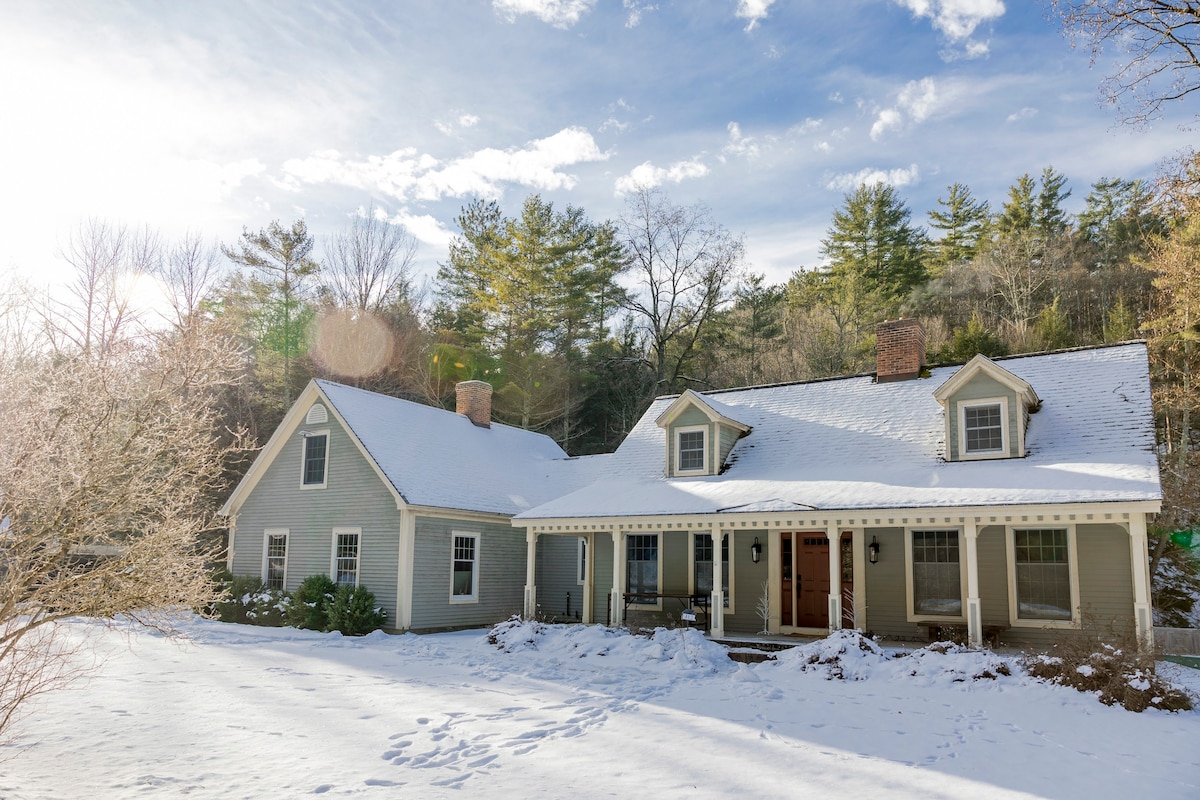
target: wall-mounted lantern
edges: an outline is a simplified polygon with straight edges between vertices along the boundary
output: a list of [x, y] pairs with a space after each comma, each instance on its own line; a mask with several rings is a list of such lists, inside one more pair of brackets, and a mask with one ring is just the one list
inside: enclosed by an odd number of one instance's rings
[[762, 550], [762, 547], [757, 536], [751, 546], [751, 554], [753, 563], [759, 563]]
[[877, 537], [873, 536], [872, 541], [868, 546], [869, 563], [873, 564], [877, 563], [879, 558], [880, 546], [877, 540]]

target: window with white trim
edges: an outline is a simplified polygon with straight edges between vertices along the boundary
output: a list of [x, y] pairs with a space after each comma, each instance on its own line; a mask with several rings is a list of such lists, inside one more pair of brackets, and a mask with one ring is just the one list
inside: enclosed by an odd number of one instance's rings
[[465, 602], [478, 601], [479, 534], [454, 532], [452, 535], [451, 602]]
[[1065, 528], [1015, 529], [1012, 533], [1013, 557], [1017, 620], [1070, 621], [1074, 618], [1069, 533]]
[[962, 458], [973, 458], [1002, 456], [1008, 454], [1007, 401], [1003, 399], [990, 399], [985, 401], [975, 402], [963, 402], [959, 404], [959, 451]]
[[[659, 590], [659, 565], [658, 552], [659, 538], [657, 534], [630, 534], [626, 539], [627, 572], [626, 591], [632, 594], [657, 594]], [[652, 604], [658, 602], [656, 598], [643, 598], [636, 601], [640, 604]]]
[[303, 440], [302, 482], [302, 487], [307, 488], [322, 487], [326, 485], [328, 452], [328, 431], [321, 432], [305, 432]]
[[335, 529], [333, 535], [333, 562], [331, 571], [335, 583], [342, 585], [357, 586], [358, 582], [360, 538], [360, 529]]
[[[711, 594], [713, 590], [713, 560], [714, 556], [713, 539], [711, 533], [693, 533], [693, 582], [695, 593], [700, 595]], [[732, 590], [730, 583], [731, 570], [729, 540], [729, 534], [722, 536], [722, 585], [724, 593], [724, 608], [729, 607]]]
[[913, 613], [918, 616], [936, 616], [959, 617], [963, 616], [962, 581], [959, 539], [959, 532], [955, 530], [913, 530], [911, 534], [911, 584]]
[[706, 453], [707, 435], [707, 426], [691, 426], [676, 429], [675, 434], [676, 449], [675, 470], [677, 474], [705, 472], [707, 463]]
[[587, 539], [584, 537], [579, 537], [578, 542], [578, 557], [577, 559], [578, 567], [577, 584], [582, 585], [586, 584], [587, 574]]
[[267, 587], [271, 589], [284, 590], [286, 585], [286, 573], [288, 529], [273, 530], [267, 529], [264, 534], [264, 555], [263, 580]]

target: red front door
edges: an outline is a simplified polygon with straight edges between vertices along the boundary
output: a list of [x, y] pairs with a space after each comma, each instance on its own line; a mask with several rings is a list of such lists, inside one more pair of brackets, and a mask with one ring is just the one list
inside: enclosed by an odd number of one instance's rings
[[796, 627], [828, 628], [828, 598], [830, 590], [829, 555], [829, 539], [823, 535], [818, 536], [798, 534], [796, 538], [796, 623]]

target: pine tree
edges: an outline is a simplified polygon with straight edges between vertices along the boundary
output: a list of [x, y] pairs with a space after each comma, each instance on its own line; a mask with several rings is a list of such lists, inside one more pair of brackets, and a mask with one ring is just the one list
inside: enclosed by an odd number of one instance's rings
[[223, 253], [234, 263], [252, 269], [251, 291], [265, 301], [268, 323], [265, 327], [269, 345], [282, 355], [282, 400], [285, 408], [292, 404], [293, 360], [303, 349], [304, 329], [312, 311], [305, 304], [309, 280], [319, 273], [319, 264], [311, 256], [314, 244], [303, 219], [298, 219], [286, 229], [276, 220], [256, 234], [245, 228], [237, 247], [222, 247]]
[[944, 200], [939, 197], [937, 202], [944, 210], [929, 211], [930, 227], [944, 232], [941, 238], [934, 242], [928, 262], [930, 277], [937, 278], [950, 266], [970, 261], [975, 255], [980, 242], [985, 235], [989, 225], [990, 212], [987, 200], [974, 200], [968, 187], [957, 182], [948, 187], [948, 198]]

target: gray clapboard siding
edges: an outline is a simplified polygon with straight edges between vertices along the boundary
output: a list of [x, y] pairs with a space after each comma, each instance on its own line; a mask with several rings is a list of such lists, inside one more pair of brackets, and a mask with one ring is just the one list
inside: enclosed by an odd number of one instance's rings
[[864, 627], [870, 633], [886, 637], [909, 638], [917, 636], [918, 630], [915, 624], [907, 621], [907, 611], [905, 565], [905, 540], [902, 528], [866, 528], [864, 534], [865, 541], [870, 541], [877, 536], [880, 547], [878, 563], [865, 565], [866, 619]]
[[[544, 619], [557, 622], [578, 621], [582, 619], [584, 586], [578, 582], [579, 537], [545, 534], [538, 537], [536, 579], [538, 612]], [[589, 562], [592, 554], [588, 554]]]
[[[425, 630], [472, 627], [493, 624], [523, 611], [526, 570], [526, 542], [524, 529], [512, 527], [507, 521], [488, 522], [425, 516], [417, 516], [415, 527], [412, 630]], [[466, 603], [450, 603], [453, 531], [479, 534], [478, 601]]]
[[[763, 623], [757, 612], [757, 605], [762, 592], [762, 583], [768, 579], [768, 536], [763, 532], [740, 530], [734, 532], [730, 545], [730, 553], [733, 564], [733, 613], [724, 616], [724, 626], [727, 633], [756, 634], [763, 628]], [[762, 550], [759, 563], [755, 564], [751, 556], [751, 546], [757, 534]]]
[[984, 626], [1005, 626], [1009, 624], [1009, 586], [1005, 530], [1003, 526], [984, 526], [979, 529], [977, 547], [979, 567], [981, 619]]
[[336, 419], [328, 420], [327, 487], [301, 489], [301, 467], [303, 440], [296, 435], [287, 442], [238, 511], [231, 570], [238, 575], [261, 575], [265, 529], [284, 528], [288, 530], [286, 589], [293, 592], [309, 574], [330, 574], [334, 527], [360, 527], [359, 582], [374, 593], [379, 604], [388, 612], [388, 626], [395, 626], [400, 517], [394, 498]]

